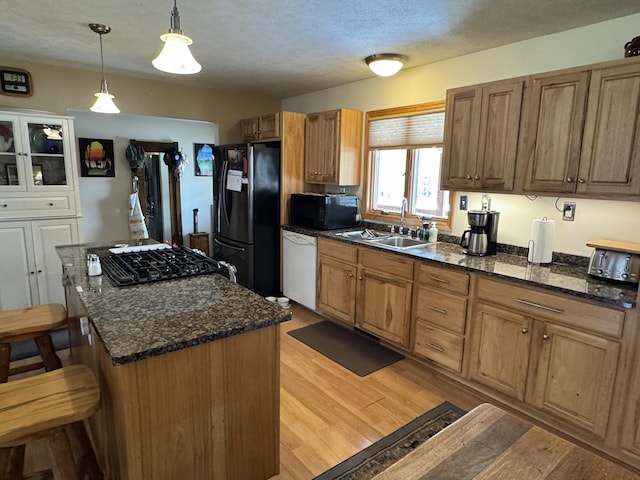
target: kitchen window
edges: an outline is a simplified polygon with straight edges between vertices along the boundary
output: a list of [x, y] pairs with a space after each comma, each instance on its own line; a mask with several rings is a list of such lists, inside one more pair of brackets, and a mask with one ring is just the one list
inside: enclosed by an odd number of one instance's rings
[[364, 218], [391, 223], [399, 223], [403, 197], [407, 199], [408, 206], [404, 221], [405, 225], [422, 225], [422, 218], [430, 218], [438, 223], [438, 228], [450, 231], [452, 222], [450, 211], [453, 193], [439, 189], [440, 172], [444, 131], [444, 102], [431, 103], [367, 112], [366, 121], [366, 179], [364, 197], [365, 201]]

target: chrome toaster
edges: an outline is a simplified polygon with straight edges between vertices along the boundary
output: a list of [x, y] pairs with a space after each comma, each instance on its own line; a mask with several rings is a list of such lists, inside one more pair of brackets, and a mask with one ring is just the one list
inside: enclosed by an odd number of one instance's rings
[[640, 254], [613, 250], [602, 248], [596, 248], [591, 257], [588, 269], [588, 274], [594, 276], [614, 280], [632, 283], [639, 283], [640, 271]]

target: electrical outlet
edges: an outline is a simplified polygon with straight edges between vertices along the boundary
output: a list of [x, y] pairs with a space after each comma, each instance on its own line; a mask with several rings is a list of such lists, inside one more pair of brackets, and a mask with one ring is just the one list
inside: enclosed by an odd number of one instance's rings
[[460, 210], [467, 210], [468, 206], [468, 196], [466, 195], [461, 195], [460, 198], [460, 204], [459, 206]]
[[564, 203], [563, 214], [563, 220], [566, 221], [574, 221], [575, 217], [576, 203], [572, 202], [566, 202]]

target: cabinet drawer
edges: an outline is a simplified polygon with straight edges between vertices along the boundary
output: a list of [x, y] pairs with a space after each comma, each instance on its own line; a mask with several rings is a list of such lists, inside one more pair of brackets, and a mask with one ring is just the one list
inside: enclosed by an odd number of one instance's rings
[[343, 242], [328, 240], [319, 237], [318, 242], [318, 254], [332, 257], [356, 265], [358, 257], [358, 248]]
[[421, 285], [430, 286], [442, 290], [462, 295], [467, 295], [469, 287], [469, 275], [441, 268], [434, 267], [424, 264], [418, 264], [418, 283]]
[[45, 217], [50, 216], [70, 215], [75, 214], [75, 203], [72, 196], [61, 195], [60, 196], [38, 197], [9, 197], [0, 198], [0, 214], [4, 218]]
[[618, 338], [622, 336], [625, 315], [623, 311], [613, 309], [552, 294], [533, 289], [519, 287], [509, 284], [480, 278], [478, 282], [478, 296], [480, 300], [505, 306], [523, 313], [529, 314], [539, 318], [547, 318], [590, 331]]
[[401, 256], [389, 255], [366, 249], [360, 249], [359, 254], [359, 260], [362, 267], [380, 271], [390, 275], [403, 278], [408, 280], [413, 281], [413, 262], [410, 258]]
[[459, 336], [432, 327], [424, 322], [418, 321], [416, 325], [414, 345], [413, 351], [415, 354], [433, 361], [460, 373], [462, 364], [463, 342], [463, 338]]
[[417, 320], [423, 320], [463, 335], [465, 331], [467, 304], [467, 299], [420, 286], [417, 290], [415, 307], [414, 308], [414, 318]]

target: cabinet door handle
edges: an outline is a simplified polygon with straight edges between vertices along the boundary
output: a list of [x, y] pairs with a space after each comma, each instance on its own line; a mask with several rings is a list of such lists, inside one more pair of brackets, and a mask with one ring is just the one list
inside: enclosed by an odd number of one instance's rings
[[569, 177], [567, 177], [566, 180], [567, 183], [571, 183], [573, 182], [573, 178]]
[[522, 328], [522, 334], [527, 334], [529, 330], [526, 328]]
[[7, 208], [8, 206], [8, 204], [3, 204], [3, 206], [2, 204], [3, 208]]
[[544, 334], [543, 336], [543, 340], [546, 341], [547, 341], [551, 338], [550, 337], [548, 334]]
[[349, 278], [353, 278], [354, 275], [351, 273], [349, 273]]
[[444, 352], [444, 348], [441, 347], [437, 345], [430, 343], [426, 344], [431, 348], [438, 351], [443, 352]]
[[470, 180], [471, 178], [472, 180], [472, 176], [471, 175], [467, 175], [466, 178]]
[[429, 309], [434, 311], [438, 313], [445, 314], [447, 313], [447, 311], [433, 306], [429, 306]]
[[361, 276], [358, 277], [359, 280], [363, 280], [363, 277]]
[[49, 206], [54, 206], [54, 203], [53, 202], [49, 202], [48, 205]]
[[474, 179], [477, 180], [479, 180], [481, 178], [477, 175], [475, 175]]
[[586, 181], [586, 180], [582, 178], [578, 178], [578, 183], [585, 183]]
[[448, 280], [433, 276], [430, 276], [431, 279], [438, 282], [446, 284], [450, 283], [449, 282], [449, 280]]
[[545, 310], [550, 311], [554, 313], [563, 314], [564, 312], [563, 310], [543, 305], [532, 302], [526, 300], [515, 298], [516, 302], [526, 305]]
[[30, 271], [30, 274], [33, 275], [36, 273], [34, 271]]

